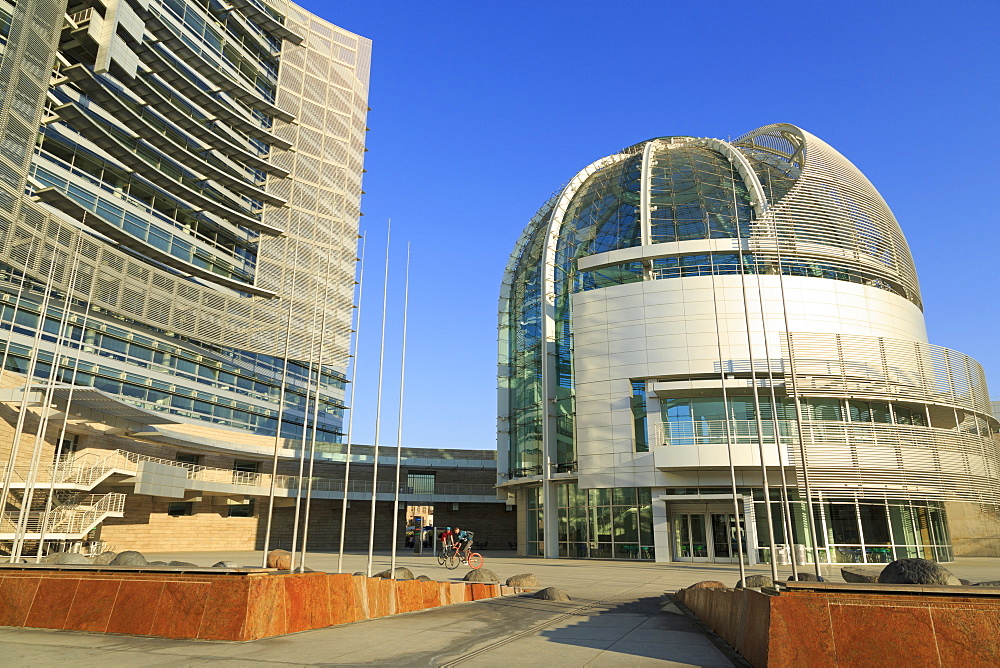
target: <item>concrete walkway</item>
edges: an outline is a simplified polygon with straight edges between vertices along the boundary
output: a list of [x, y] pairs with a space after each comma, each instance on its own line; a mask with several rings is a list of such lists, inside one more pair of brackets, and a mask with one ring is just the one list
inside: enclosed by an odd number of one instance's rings
[[[553, 560], [518, 558], [502, 552], [487, 555], [487, 566], [504, 578], [521, 572], [534, 572], [542, 584], [564, 588], [574, 600], [567, 603], [547, 602], [520, 596], [469, 603], [246, 643], [187, 641], [24, 629], [0, 628], [0, 655], [4, 666], [57, 664], [166, 666], [271, 664], [278, 665], [335, 665], [484, 666], [539, 664], [562, 666], [646, 665], [675, 666], [731, 666], [726, 657], [676, 610], [660, 611], [661, 595], [700, 580], [717, 579], [731, 585], [738, 579], [737, 567], [728, 565]], [[178, 559], [206, 566], [224, 559], [256, 565], [261, 553], [184, 553], [148, 555], [159, 560]], [[431, 557], [400, 554], [397, 564], [437, 579], [460, 579], [465, 570], [446, 571]], [[999, 559], [968, 559], [948, 566], [959, 576], [977, 580], [998, 572]], [[309, 556], [307, 565], [318, 570], [335, 570], [337, 555], [317, 554]], [[367, 555], [346, 555], [345, 571], [365, 570]], [[388, 567], [389, 555], [376, 555], [373, 571]], [[791, 571], [783, 566], [780, 575], [785, 579]], [[751, 572], [769, 573], [766, 567]]]

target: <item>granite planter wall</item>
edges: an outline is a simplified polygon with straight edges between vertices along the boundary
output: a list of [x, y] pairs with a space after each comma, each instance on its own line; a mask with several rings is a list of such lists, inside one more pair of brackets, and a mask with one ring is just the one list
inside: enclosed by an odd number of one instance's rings
[[514, 589], [494, 584], [405, 581], [326, 573], [279, 574], [263, 569], [186, 569], [132, 570], [37, 566], [0, 568], [0, 625], [211, 640], [246, 641], [515, 593]]
[[676, 597], [754, 666], [807, 666], [811, 668], [883, 665], [936, 666], [1000, 666], [1000, 588], [984, 587], [818, 583], [788, 583], [783, 591], [706, 588], [680, 590]]

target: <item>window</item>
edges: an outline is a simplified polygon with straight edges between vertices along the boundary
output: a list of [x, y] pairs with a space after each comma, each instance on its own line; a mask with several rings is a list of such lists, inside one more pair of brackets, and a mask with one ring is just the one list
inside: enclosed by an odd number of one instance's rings
[[228, 517], [253, 517], [254, 515], [255, 499], [247, 499], [247, 503], [241, 504], [228, 505]]
[[77, 451], [79, 444], [79, 435], [69, 435], [65, 438], [61, 439], [60, 443], [61, 449], [61, 454], [58, 448], [53, 453], [53, 460], [61, 459], [64, 461], [71, 458]]
[[193, 511], [194, 502], [170, 502], [168, 505], [168, 515], [173, 517], [182, 516], [189, 516], [194, 514]]
[[175, 460], [178, 462], [196, 465], [200, 464], [201, 456], [194, 453], [189, 453], [179, 452], [176, 453]]
[[646, 403], [646, 385], [645, 381], [632, 381], [632, 387], [631, 408], [633, 417], [635, 452], [649, 452], [649, 447]]
[[411, 493], [418, 494], [433, 494], [435, 487], [435, 472], [407, 472], [407, 486]]

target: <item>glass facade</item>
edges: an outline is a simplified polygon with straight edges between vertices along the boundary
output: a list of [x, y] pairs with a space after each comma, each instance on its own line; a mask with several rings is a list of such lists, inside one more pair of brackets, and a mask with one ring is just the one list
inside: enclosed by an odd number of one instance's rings
[[[580, 489], [575, 481], [554, 485], [557, 499], [559, 556], [577, 558], [654, 560], [652, 507], [650, 488]], [[544, 554], [544, 540], [543, 536], [544, 516], [541, 486], [526, 488], [526, 521], [527, 555], [539, 556]]]

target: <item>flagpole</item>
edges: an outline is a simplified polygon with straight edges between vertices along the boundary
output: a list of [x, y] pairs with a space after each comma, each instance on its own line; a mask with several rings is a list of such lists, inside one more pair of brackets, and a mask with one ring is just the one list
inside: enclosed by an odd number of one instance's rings
[[379, 363], [373, 456], [370, 524], [366, 574], [370, 578], [372, 569], [376, 508], [378, 462], [383, 374], [384, 367], [385, 333], [387, 313], [387, 300], [389, 269], [389, 256], [391, 233], [391, 218], [387, 223], [387, 235], [383, 298]]
[[362, 241], [358, 279], [357, 315], [354, 336], [354, 355], [352, 363], [350, 384], [351, 383], [348, 424], [346, 435], [346, 455], [340, 525], [337, 573], [343, 572], [343, 560], [349, 485], [354, 415], [355, 415], [355, 402], [358, 354], [359, 350], [361, 317], [364, 271], [364, 262], [366, 241], [365, 237], [361, 237]]
[[[396, 451], [395, 486], [393, 515], [392, 546], [390, 568], [390, 573], [395, 574], [399, 509], [399, 499], [403, 414], [407, 325], [409, 288], [410, 248], [410, 244], [408, 241], [405, 271], [403, 317], [401, 361]], [[423, 541], [422, 526], [414, 539]]]

